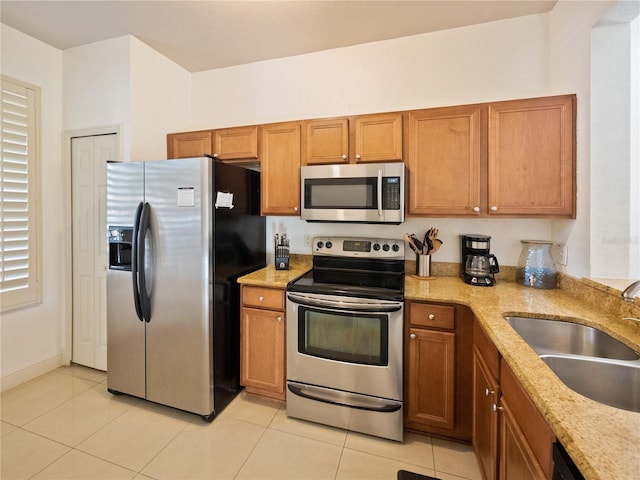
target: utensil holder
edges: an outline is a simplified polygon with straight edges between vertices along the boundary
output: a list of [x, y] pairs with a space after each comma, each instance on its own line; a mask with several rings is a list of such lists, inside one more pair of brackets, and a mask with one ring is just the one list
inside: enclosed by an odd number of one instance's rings
[[420, 277], [431, 277], [431, 255], [416, 254], [416, 275]]

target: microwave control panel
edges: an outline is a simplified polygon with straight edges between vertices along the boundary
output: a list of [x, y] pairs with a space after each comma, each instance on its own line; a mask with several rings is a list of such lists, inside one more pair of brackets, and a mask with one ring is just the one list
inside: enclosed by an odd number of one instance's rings
[[400, 194], [401, 196], [400, 181], [400, 177], [383, 177], [383, 210], [399, 210], [401, 207]]

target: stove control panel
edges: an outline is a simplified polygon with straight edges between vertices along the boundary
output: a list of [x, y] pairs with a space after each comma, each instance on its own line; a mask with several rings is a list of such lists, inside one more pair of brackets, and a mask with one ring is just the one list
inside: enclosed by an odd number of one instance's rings
[[364, 237], [314, 237], [312, 245], [312, 254], [318, 255], [387, 259], [404, 259], [404, 241], [395, 239], [374, 238]]

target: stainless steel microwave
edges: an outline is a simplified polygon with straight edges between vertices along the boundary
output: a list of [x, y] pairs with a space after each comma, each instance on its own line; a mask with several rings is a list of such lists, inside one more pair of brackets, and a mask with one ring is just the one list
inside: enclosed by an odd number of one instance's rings
[[308, 222], [351, 222], [401, 224], [404, 220], [404, 178], [405, 168], [402, 162], [387, 163], [302, 166], [301, 171], [301, 217]]

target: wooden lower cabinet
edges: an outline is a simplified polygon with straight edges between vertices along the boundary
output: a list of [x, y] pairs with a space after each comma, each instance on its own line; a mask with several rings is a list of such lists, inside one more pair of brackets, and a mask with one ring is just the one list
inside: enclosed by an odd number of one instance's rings
[[535, 456], [527, 440], [514, 417], [508, 401], [505, 397], [501, 398], [500, 425], [500, 479], [506, 480], [513, 479], [544, 479], [549, 478], [542, 470], [540, 464], [536, 461]]
[[409, 343], [410, 385], [407, 406], [407, 416], [412, 422], [452, 429], [454, 425], [454, 390], [455, 374], [454, 365], [455, 343], [455, 333], [449, 332], [433, 331], [421, 328], [409, 328]]
[[534, 480], [551, 479], [553, 474], [552, 446], [555, 438], [550, 428], [512, 371], [476, 321], [474, 328], [474, 398], [473, 445], [482, 475], [485, 480]]
[[485, 480], [496, 480], [498, 471], [498, 431], [497, 400], [499, 395], [497, 378], [491, 373], [478, 349], [474, 346], [474, 397], [473, 446], [482, 475]]
[[405, 425], [407, 429], [429, 434], [466, 441], [471, 441], [471, 358], [472, 322], [470, 311], [465, 307], [459, 306], [408, 301], [406, 305], [405, 338]]
[[284, 291], [279, 289], [256, 287], [242, 285], [242, 301], [240, 330], [241, 336], [241, 383], [249, 392], [281, 400], [285, 400], [285, 324]]

